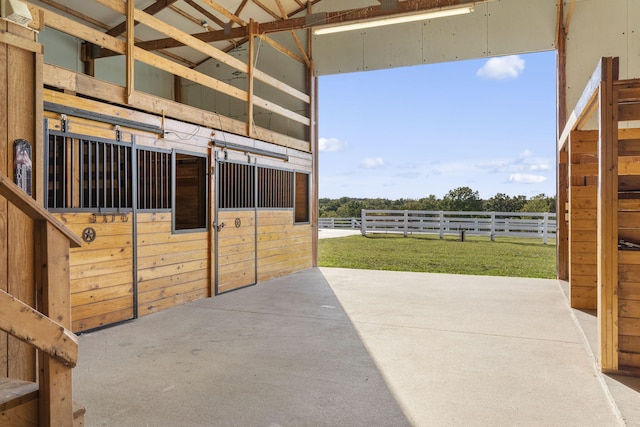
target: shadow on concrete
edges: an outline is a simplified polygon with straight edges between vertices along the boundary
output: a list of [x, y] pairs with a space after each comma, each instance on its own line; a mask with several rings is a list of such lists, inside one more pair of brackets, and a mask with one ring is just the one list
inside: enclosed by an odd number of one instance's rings
[[87, 407], [86, 426], [401, 426], [409, 424], [330, 286], [318, 269], [311, 269], [289, 276], [206, 300], [201, 300], [117, 326], [80, 336], [80, 362], [74, 372], [74, 398]]

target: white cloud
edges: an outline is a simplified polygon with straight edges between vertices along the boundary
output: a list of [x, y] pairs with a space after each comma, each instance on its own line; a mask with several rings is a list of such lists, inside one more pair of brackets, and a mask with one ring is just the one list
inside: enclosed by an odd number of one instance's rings
[[419, 177], [423, 175], [422, 174], [418, 172], [405, 172], [401, 173], [397, 173], [395, 176], [402, 178], [410, 179], [414, 179]]
[[481, 68], [477, 70], [476, 75], [481, 78], [486, 79], [494, 79], [499, 80], [509, 78], [516, 78], [525, 70], [525, 60], [518, 55], [511, 55], [509, 56], [490, 58]]
[[532, 171], [545, 171], [550, 169], [550, 168], [548, 164], [533, 164], [535, 165], [530, 165], [529, 170]]
[[347, 146], [347, 143], [336, 138], [319, 138], [319, 152], [333, 152], [345, 150]]
[[525, 149], [520, 155], [520, 158], [528, 158], [532, 156], [534, 154], [529, 149]]
[[537, 184], [545, 182], [547, 179], [545, 176], [528, 174], [513, 173], [515, 174], [511, 174], [508, 181], [511, 183], [520, 184]]
[[364, 158], [360, 163], [360, 167], [366, 169], [370, 169], [379, 168], [384, 166], [384, 160], [380, 157], [376, 157], [378, 158]]

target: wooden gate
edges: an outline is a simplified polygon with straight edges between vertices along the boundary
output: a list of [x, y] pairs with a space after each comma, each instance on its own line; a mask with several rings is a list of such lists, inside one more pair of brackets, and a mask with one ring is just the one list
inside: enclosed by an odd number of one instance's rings
[[46, 145], [47, 173], [47, 207], [56, 217], [84, 240], [83, 248], [70, 249], [70, 269], [73, 330], [79, 332], [135, 318], [133, 227], [133, 201], [132, 190], [134, 174], [131, 169], [133, 154], [132, 141], [118, 141], [96, 138], [48, 129]]
[[257, 280], [256, 227], [256, 212], [255, 191], [256, 169], [254, 164], [244, 163], [237, 163], [218, 159], [216, 165], [216, 191], [217, 199], [214, 224], [215, 228], [216, 264], [216, 294], [222, 293], [255, 284]]

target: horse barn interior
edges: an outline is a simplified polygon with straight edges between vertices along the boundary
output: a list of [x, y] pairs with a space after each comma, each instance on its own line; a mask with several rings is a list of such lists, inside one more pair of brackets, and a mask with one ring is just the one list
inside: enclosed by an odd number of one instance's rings
[[[557, 51], [558, 187], [558, 279], [570, 282], [572, 308], [598, 310], [600, 368], [606, 373], [640, 374], [640, 253], [618, 242], [640, 243], [640, 39], [640, 2], [633, 0], [192, 0], [2, 0], [0, 91], [0, 227], [4, 237], [0, 246], [0, 329], [0, 366], [3, 389], [9, 390], [0, 410], [19, 425], [82, 425], [82, 410], [72, 406], [72, 370], [78, 355], [77, 333], [93, 330], [314, 267], [317, 263], [318, 137], [318, 76], [333, 74], [552, 50]], [[340, 33], [331, 31], [347, 24], [372, 24]], [[385, 18], [400, 18], [392, 26]]]

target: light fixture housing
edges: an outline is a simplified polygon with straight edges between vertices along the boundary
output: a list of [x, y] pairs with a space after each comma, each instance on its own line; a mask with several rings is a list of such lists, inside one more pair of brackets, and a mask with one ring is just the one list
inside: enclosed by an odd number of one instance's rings
[[18, 0], [1, 0], [0, 7], [0, 16], [5, 19], [11, 21], [20, 25], [27, 26], [33, 20], [27, 4], [22, 1]]
[[328, 26], [322, 26], [316, 27], [313, 31], [314, 35], [322, 35], [350, 31], [384, 26], [425, 20], [467, 14], [475, 11], [473, 6], [435, 9], [420, 13], [416, 13], [396, 15], [368, 20], [358, 21]]

